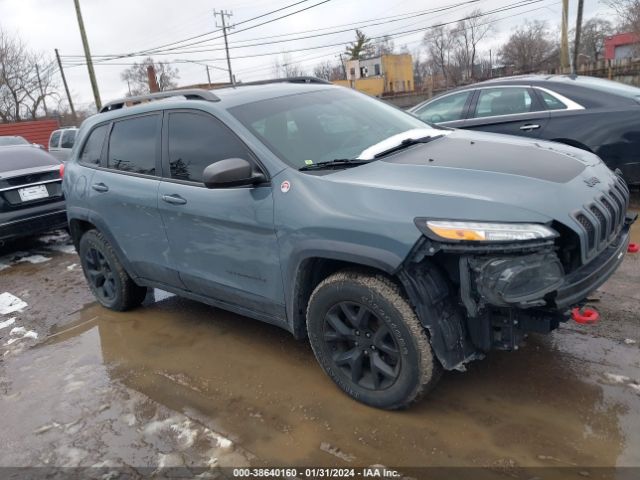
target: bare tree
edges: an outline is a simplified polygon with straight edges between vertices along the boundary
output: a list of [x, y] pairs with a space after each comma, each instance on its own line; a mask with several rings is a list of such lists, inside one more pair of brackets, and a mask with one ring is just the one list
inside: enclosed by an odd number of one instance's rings
[[31, 52], [20, 39], [0, 30], [0, 120], [4, 122], [12, 122], [27, 119], [34, 119], [40, 114], [44, 113], [44, 105], [47, 98], [56, 96], [56, 83], [53, 76], [53, 64], [41, 55]]
[[431, 65], [428, 60], [424, 58], [420, 50], [416, 49], [412, 54], [413, 62], [414, 80], [414, 89], [417, 91], [426, 89], [425, 80], [428, 76], [432, 74]]
[[603, 0], [604, 3], [614, 9], [618, 15], [620, 20], [620, 29], [637, 33], [640, 33], [640, 0]]
[[597, 17], [593, 17], [583, 23], [581, 35], [580, 49], [579, 53], [585, 55], [591, 61], [598, 61], [602, 56], [604, 48], [604, 44], [606, 37], [613, 35], [615, 30], [611, 21]]
[[274, 73], [276, 78], [284, 78], [297, 77], [306, 75], [306, 73], [302, 67], [297, 63], [292, 60], [289, 54], [283, 54], [281, 59], [276, 58], [274, 62]]
[[179, 78], [179, 70], [164, 62], [155, 62], [152, 57], [148, 57], [140, 63], [135, 63], [129, 68], [125, 70], [121, 73], [121, 79], [128, 84], [128, 95], [137, 95], [148, 94], [150, 91], [148, 81], [148, 67], [153, 66], [155, 71], [158, 85], [161, 91], [171, 90], [177, 87], [177, 81]]
[[499, 55], [503, 63], [507, 66], [511, 67], [516, 72], [530, 72], [538, 70], [544, 67], [555, 66], [557, 63], [557, 50], [554, 42], [550, 39], [551, 35], [545, 22], [536, 20], [532, 22], [527, 21], [524, 25], [517, 27], [503, 46], [500, 51]]
[[344, 77], [343, 67], [340, 64], [327, 60], [316, 65], [313, 70], [313, 75], [318, 78], [324, 79], [330, 81], [341, 79]]
[[372, 55], [376, 57], [389, 54], [393, 54], [395, 50], [395, 45], [393, 39], [388, 35], [386, 35], [381, 38], [376, 39], [373, 44], [372, 49]]
[[459, 21], [452, 33], [455, 38], [458, 62], [458, 66], [463, 69], [464, 75], [467, 79], [472, 80], [476, 77], [474, 71], [477, 60], [479, 44], [493, 32], [493, 27], [491, 17], [483, 17], [481, 9], [475, 9], [470, 13], [468, 17]]
[[451, 34], [451, 31], [443, 26], [435, 26], [426, 32], [423, 41], [427, 49], [431, 61], [436, 69], [441, 72], [444, 80], [445, 88], [449, 85], [450, 69], [450, 62], [454, 40]]

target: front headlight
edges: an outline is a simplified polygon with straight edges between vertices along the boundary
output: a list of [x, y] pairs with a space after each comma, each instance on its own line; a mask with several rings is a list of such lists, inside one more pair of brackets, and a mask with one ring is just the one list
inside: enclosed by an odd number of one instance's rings
[[523, 223], [494, 223], [420, 219], [415, 222], [423, 232], [429, 234], [430, 232], [440, 239], [465, 241], [505, 242], [555, 238], [559, 234], [552, 229], [544, 225]]

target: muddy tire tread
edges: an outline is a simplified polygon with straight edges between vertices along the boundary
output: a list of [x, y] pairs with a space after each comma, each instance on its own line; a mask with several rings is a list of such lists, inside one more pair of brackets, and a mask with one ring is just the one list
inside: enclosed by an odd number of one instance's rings
[[84, 241], [92, 241], [98, 244], [114, 261], [113, 269], [120, 279], [121, 290], [118, 296], [119, 301], [108, 307], [112, 310], [119, 311], [126, 311], [134, 308], [138, 306], [143, 302], [147, 292], [147, 288], [138, 285], [134, 282], [121, 264], [115, 252], [108, 241], [104, 237], [102, 233], [94, 229], [88, 231], [81, 236], [80, 243]]
[[[410, 331], [420, 357], [418, 368], [420, 373], [419, 381], [412, 392], [402, 401], [384, 408], [391, 410], [405, 409], [431, 391], [442, 375], [442, 368], [433, 354], [428, 335], [398, 284], [386, 275], [357, 269], [349, 269], [334, 273], [319, 283], [310, 297], [308, 305], [312, 304], [317, 293], [324, 287], [350, 282], [357, 283], [375, 292], [389, 302], [399, 313], [402, 319]], [[320, 362], [320, 360], [314, 348], [314, 353]], [[309, 306], [306, 313], [309, 318]]]

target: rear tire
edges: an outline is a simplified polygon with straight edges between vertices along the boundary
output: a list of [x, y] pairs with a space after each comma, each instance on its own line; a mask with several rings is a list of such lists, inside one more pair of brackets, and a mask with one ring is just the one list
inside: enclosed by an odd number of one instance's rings
[[311, 346], [318, 361], [327, 375], [345, 392], [355, 399], [370, 406], [387, 409], [405, 408], [431, 389], [441, 376], [441, 366], [434, 356], [425, 330], [397, 284], [384, 275], [351, 270], [347, 270], [333, 274], [319, 284], [310, 297], [307, 313], [307, 327]]
[[100, 304], [107, 308], [117, 311], [125, 311], [139, 306], [143, 302], [148, 288], [139, 286], [132, 280], [119, 261], [112, 247], [98, 230], [90, 230], [81, 237], [79, 244], [79, 253], [83, 271], [92, 292]]

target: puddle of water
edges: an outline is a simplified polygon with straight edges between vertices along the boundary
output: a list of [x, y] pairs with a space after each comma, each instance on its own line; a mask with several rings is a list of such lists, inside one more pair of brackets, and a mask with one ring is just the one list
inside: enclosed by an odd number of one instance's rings
[[[360, 405], [341, 393], [320, 370], [309, 347], [278, 328], [180, 298], [169, 297], [143, 308], [119, 314], [92, 305], [79, 314], [76, 325], [56, 334], [47, 344], [7, 361], [6, 395], [22, 399], [1, 407], [13, 413], [1, 422], [20, 441], [48, 423], [73, 422], [83, 401], [99, 409], [102, 401], [121, 413], [107, 416], [104, 421], [118, 426], [124, 415], [133, 415], [137, 422], [159, 420], [152, 404], [160, 405], [207, 429], [218, 432], [241, 448], [243, 462], [274, 465], [363, 465], [380, 464], [411, 467], [427, 465], [497, 466], [640, 465], [638, 427], [640, 397], [622, 385], [610, 385], [602, 381], [603, 372], [610, 371], [621, 360], [615, 342], [589, 337], [575, 332], [561, 331], [551, 337], [532, 338], [520, 352], [491, 354], [485, 361], [473, 364], [467, 374], [449, 373], [431, 395], [405, 412], [387, 412]], [[136, 436], [129, 432], [123, 442], [110, 436], [104, 443], [115, 441], [118, 457], [143, 462], [151, 459], [135, 452]], [[64, 389], [57, 386], [56, 376], [73, 375], [85, 375], [79, 380], [67, 380]], [[638, 367], [622, 373], [638, 377]], [[134, 395], [140, 401], [129, 403], [123, 398]], [[39, 413], [24, 410], [31, 404]], [[25, 371], [33, 374], [26, 383]], [[111, 391], [122, 391], [122, 399]], [[91, 413], [87, 406], [81, 417]], [[39, 409], [39, 399], [47, 399]]]

